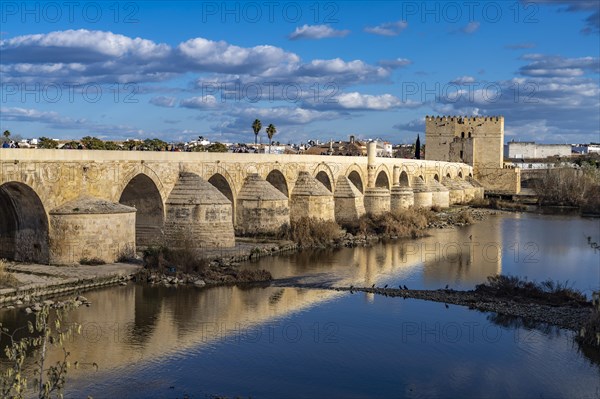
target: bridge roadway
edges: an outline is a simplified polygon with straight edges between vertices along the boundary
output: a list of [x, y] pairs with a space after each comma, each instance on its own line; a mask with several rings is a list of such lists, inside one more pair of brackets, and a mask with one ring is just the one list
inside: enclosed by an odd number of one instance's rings
[[[411, 187], [437, 185], [446, 180], [468, 185], [473, 173], [472, 166], [460, 163], [375, 157], [375, 148], [371, 144], [368, 157], [255, 154], [18, 149], [0, 149], [0, 258], [47, 263], [74, 263], [96, 242], [98, 255], [114, 246], [143, 247], [165, 234], [172, 238], [187, 231], [191, 232], [208, 246], [232, 245], [234, 228], [250, 233], [249, 226], [273, 223], [280, 225], [284, 221], [304, 216], [338, 219], [357, 217], [364, 213], [389, 209], [394, 187], [402, 186], [410, 191], [411, 204], [419, 205]], [[63, 241], [70, 241], [70, 253], [65, 255]], [[196, 226], [203, 225], [205, 236], [196, 234]], [[425, 206], [437, 205], [435, 198]], [[248, 195], [256, 197], [254, 202], [248, 200]], [[189, 202], [195, 211], [185, 208]], [[254, 177], [251, 188], [248, 177]], [[260, 222], [253, 225], [252, 216]]]

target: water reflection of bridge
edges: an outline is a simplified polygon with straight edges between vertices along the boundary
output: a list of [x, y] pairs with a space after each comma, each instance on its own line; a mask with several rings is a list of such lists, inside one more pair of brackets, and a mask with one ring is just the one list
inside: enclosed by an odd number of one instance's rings
[[[87, 296], [93, 302], [92, 307], [75, 310], [69, 319], [83, 324], [82, 334], [67, 344], [73, 359], [83, 363], [96, 363], [103, 369], [133, 366], [141, 362], [150, 362], [191, 349], [201, 350], [223, 339], [237, 339], [245, 337], [258, 327], [281, 324], [283, 318], [338, 297], [345, 293], [327, 290], [269, 287], [221, 287], [209, 289], [182, 288], [130, 285], [91, 292]], [[432, 231], [431, 236], [416, 240], [401, 241], [389, 244], [325, 252], [315, 252], [261, 260], [260, 267], [274, 265], [275, 277], [313, 275], [316, 280], [339, 286], [347, 285], [364, 286], [378, 285], [392, 277], [399, 279], [422, 272], [422, 283], [436, 289], [458, 281], [465, 285], [473, 285], [485, 280], [487, 276], [501, 272], [500, 227], [501, 219], [483, 224], [476, 224], [465, 228]], [[55, 351], [50, 354], [50, 362], [57, 361], [62, 353]], [[80, 375], [87, 371], [84, 367], [73, 374]]]

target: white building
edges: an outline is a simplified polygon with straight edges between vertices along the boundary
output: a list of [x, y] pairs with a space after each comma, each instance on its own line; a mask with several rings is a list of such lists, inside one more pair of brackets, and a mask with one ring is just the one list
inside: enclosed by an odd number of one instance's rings
[[510, 159], [541, 159], [554, 156], [567, 157], [571, 156], [571, 144], [537, 144], [534, 142], [518, 142], [510, 141], [507, 145], [506, 157]]

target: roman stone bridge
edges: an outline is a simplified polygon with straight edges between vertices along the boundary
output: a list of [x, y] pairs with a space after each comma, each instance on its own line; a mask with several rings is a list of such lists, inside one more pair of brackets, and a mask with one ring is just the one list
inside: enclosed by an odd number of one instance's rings
[[362, 214], [394, 211], [411, 206], [444, 207], [483, 196], [483, 190], [472, 178], [472, 166], [460, 163], [375, 157], [375, 146], [370, 144], [367, 157], [209, 153], [14, 149], [0, 149], [0, 258], [56, 264], [76, 263], [82, 259], [96, 257], [111, 263], [123, 255], [152, 244], [179, 246], [183, 243], [197, 247], [228, 247], [234, 245], [234, 231], [240, 234], [273, 234], [284, 224], [304, 216], [336, 221], [341, 224], [355, 222]]

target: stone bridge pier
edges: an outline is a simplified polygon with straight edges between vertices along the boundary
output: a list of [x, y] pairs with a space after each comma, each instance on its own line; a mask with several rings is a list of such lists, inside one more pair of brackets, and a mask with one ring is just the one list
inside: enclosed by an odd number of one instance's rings
[[51, 264], [68, 264], [80, 262], [84, 258], [99, 258], [110, 263], [137, 250], [153, 245], [204, 247], [229, 247], [235, 244], [235, 235], [274, 234], [285, 224], [303, 217], [313, 217], [345, 224], [354, 222], [366, 213], [397, 212], [412, 206], [444, 207], [482, 196], [484, 192], [472, 178], [473, 171], [469, 164], [376, 157], [375, 144], [370, 143], [367, 157], [212, 153], [12, 149], [0, 149], [0, 258]]

